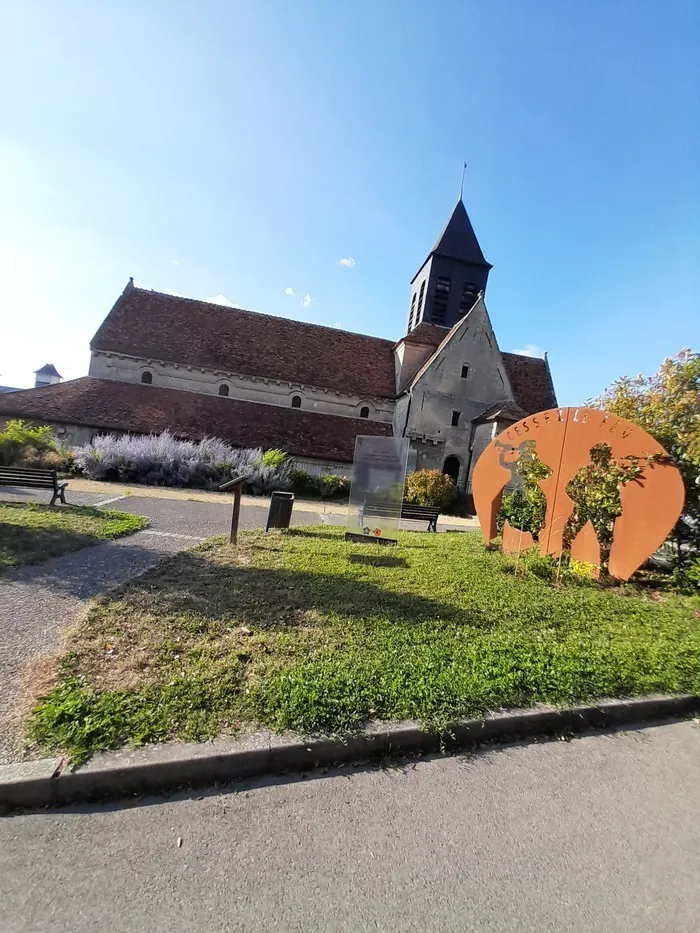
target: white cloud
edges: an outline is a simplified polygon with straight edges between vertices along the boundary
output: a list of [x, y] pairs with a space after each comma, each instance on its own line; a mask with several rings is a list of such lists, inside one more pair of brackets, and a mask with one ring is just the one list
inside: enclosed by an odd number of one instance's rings
[[526, 344], [523, 348], [513, 351], [517, 354], [532, 357], [543, 359], [546, 352], [539, 346], [532, 344]]
[[341, 323], [339, 322], [335, 322], [333, 326], [337, 328], [339, 328], [341, 327]]
[[300, 303], [303, 308], [308, 308], [312, 303], [312, 297], [308, 292], [301, 301]]
[[339, 264], [347, 268], [354, 268], [356, 264], [355, 258], [351, 257], [346, 257], [339, 260]]
[[207, 302], [229, 307], [238, 307], [232, 301], [222, 294], [219, 294], [212, 298], [208, 298], [202, 299]]
[[285, 288], [284, 293], [285, 295], [289, 297], [293, 297], [295, 293], [294, 292], [293, 288], [289, 286]]
[[176, 259], [172, 259], [171, 261], [174, 266], [178, 267], [182, 266], [181, 265], [180, 261]]

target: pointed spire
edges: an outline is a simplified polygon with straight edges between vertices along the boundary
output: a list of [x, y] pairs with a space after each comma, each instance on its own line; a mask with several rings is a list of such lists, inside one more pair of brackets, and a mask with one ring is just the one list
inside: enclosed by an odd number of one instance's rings
[[460, 191], [460, 197], [448, 221], [431, 250], [431, 254], [435, 253], [446, 257], [491, 268], [490, 264], [485, 260], [462, 200]]

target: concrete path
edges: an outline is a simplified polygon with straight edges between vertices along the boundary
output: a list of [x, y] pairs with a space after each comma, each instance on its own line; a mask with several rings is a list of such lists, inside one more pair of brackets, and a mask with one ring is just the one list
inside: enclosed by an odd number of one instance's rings
[[700, 799], [696, 774], [700, 757], [700, 726], [689, 722], [570, 741], [506, 747], [464, 758], [438, 759], [395, 770], [350, 769], [298, 779], [245, 783], [228, 792], [135, 801], [133, 805], [83, 806], [0, 819], [0, 930], [24, 933], [63, 929], [78, 933], [102, 929], [117, 933], [216, 931], [332, 933], [370, 931], [409, 933], [697, 933], [700, 914]]

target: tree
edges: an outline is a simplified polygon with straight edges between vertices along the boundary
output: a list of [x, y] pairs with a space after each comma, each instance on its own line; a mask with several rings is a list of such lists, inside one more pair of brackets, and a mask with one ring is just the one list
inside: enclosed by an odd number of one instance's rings
[[647, 377], [641, 374], [635, 378], [623, 377], [618, 380], [590, 404], [638, 424], [664, 447], [680, 471], [684, 482], [686, 499], [683, 514], [670, 536], [674, 551], [674, 559], [677, 565], [688, 564], [700, 554], [700, 354], [684, 349], [674, 358], [665, 360], [656, 374]]

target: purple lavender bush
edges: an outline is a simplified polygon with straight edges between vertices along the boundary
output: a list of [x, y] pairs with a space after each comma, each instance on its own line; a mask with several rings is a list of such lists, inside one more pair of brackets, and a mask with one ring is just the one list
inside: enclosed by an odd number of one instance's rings
[[167, 431], [157, 435], [101, 435], [94, 437], [91, 443], [75, 449], [75, 464], [85, 476], [96, 480], [130, 482], [148, 485], [214, 489], [234, 476], [243, 473], [251, 476], [245, 491], [255, 494], [267, 494], [272, 491], [289, 489], [292, 484], [293, 465], [289, 459], [276, 457], [273, 463], [266, 461], [262, 449], [235, 449], [218, 438], [206, 437], [201, 442], [178, 440]]

